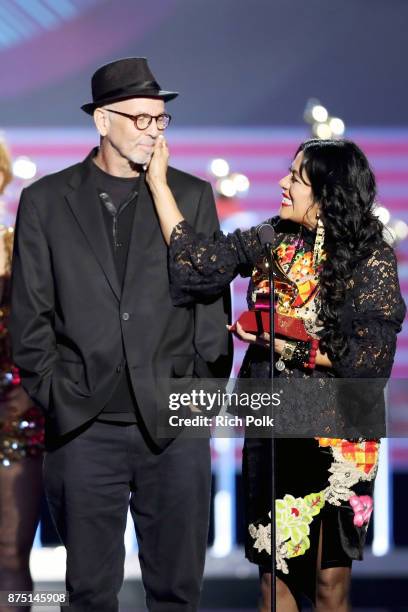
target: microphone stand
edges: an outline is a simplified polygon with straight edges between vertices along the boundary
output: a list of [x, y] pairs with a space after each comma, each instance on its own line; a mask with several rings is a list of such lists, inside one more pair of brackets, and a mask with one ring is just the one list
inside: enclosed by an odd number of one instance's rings
[[[269, 223], [263, 223], [258, 228], [258, 237], [260, 242], [264, 249], [268, 264], [269, 290], [269, 316], [270, 324], [269, 333], [270, 337], [269, 354], [269, 374], [271, 394], [271, 407], [272, 427], [273, 429], [274, 413], [273, 399], [274, 383], [274, 350], [275, 328], [274, 322], [275, 306], [275, 292], [273, 270], [273, 258], [272, 251], [276, 236], [273, 226]], [[272, 612], [276, 612], [276, 511], [275, 507], [276, 503], [275, 453], [275, 441], [272, 428], [271, 434], [271, 502], [271, 586], [272, 590], [271, 597], [271, 608]]]
[[[275, 510], [276, 500], [275, 467], [275, 439], [273, 433], [271, 436], [271, 453], [270, 457], [271, 461], [271, 567], [271, 612], [276, 612], [276, 515], [276, 508]], [[269, 353], [269, 374], [271, 393], [271, 406], [272, 422], [274, 419], [274, 407], [272, 398], [274, 390], [274, 349], [275, 327], [274, 321], [275, 303], [275, 290], [273, 274], [272, 249], [272, 244], [269, 242], [265, 244], [265, 250], [268, 263], [269, 289], [269, 310], [270, 328], [269, 332], [270, 336]]]

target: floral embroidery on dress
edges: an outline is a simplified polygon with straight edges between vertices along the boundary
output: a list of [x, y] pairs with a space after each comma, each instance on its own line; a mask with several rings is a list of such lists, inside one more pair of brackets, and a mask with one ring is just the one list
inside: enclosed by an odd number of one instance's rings
[[342, 443], [342, 439], [330, 438], [316, 437], [318, 438], [314, 438], [318, 441], [320, 447], [333, 447], [338, 446]]
[[[348, 502], [354, 513], [353, 524], [357, 527], [367, 527], [373, 508], [373, 501], [370, 495], [357, 495], [353, 489], [357, 483], [374, 479], [378, 468], [379, 440], [364, 440], [352, 441], [344, 439], [316, 438], [319, 446], [329, 448], [334, 459], [329, 469], [329, 487], [319, 492], [296, 498], [292, 495], [286, 494], [283, 499], [276, 499], [276, 567], [284, 573], [289, 573], [287, 560], [304, 554], [310, 547], [310, 525], [315, 517], [319, 514], [326, 502], [336, 506], [341, 506], [343, 502]], [[259, 552], [266, 551], [270, 556], [271, 552], [271, 525], [255, 524], [251, 523], [249, 527], [249, 533], [255, 541], [253, 545]]]
[[[309, 494], [303, 498], [297, 498], [288, 494], [282, 499], [276, 499], [276, 566], [284, 573], [289, 573], [286, 560], [304, 554], [310, 546], [310, 541], [308, 536], [310, 532], [310, 525], [313, 519], [321, 510], [325, 504], [324, 491]], [[271, 528], [270, 523], [265, 526], [260, 523], [256, 527], [254, 523], [249, 525], [249, 533], [255, 540], [254, 547], [260, 552], [264, 549], [270, 556], [271, 552]]]
[[370, 481], [374, 479], [377, 473], [380, 442], [375, 440], [362, 440], [356, 441], [333, 439], [329, 444], [329, 439], [323, 438], [316, 438], [320, 446], [330, 448], [333, 455], [334, 460], [329, 469], [331, 475], [329, 478], [329, 485], [325, 491], [325, 500], [336, 506], [340, 506], [342, 501], [349, 502], [351, 498], [357, 497], [352, 488], [359, 482], [364, 481]]
[[[258, 528], [254, 524], [250, 524], [248, 528], [251, 537], [255, 539], [253, 546], [261, 553], [264, 549], [270, 556], [271, 552], [271, 526], [270, 522], [266, 525], [258, 524]], [[267, 515], [271, 520], [271, 512]]]
[[373, 508], [373, 501], [372, 497], [368, 495], [364, 495], [360, 496], [355, 495], [349, 498], [349, 502], [354, 512], [353, 524], [358, 527], [362, 527], [364, 525], [368, 525], [371, 515]]

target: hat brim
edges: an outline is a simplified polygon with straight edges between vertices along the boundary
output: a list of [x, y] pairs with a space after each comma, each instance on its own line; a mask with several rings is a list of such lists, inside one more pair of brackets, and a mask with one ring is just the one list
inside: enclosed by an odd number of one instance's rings
[[121, 101], [133, 98], [146, 98], [161, 99], [166, 102], [171, 100], [177, 97], [180, 93], [176, 92], [164, 91], [160, 90], [159, 92], [146, 92], [119, 97], [115, 96], [116, 97], [102, 99], [96, 102], [93, 102], [82, 105], [81, 108], [86, 114], [92, 115], [95, 109], [103, 106], [110, 103], [114, 102]]

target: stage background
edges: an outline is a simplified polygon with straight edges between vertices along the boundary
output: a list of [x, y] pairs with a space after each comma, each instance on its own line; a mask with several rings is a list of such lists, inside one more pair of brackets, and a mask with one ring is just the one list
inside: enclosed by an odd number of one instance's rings
[[[220, 156], [228, 161], [232, 171], [244, 173], [251, 182], [245, 199], [217, 199], [223, 230], [246, 227], [277, 213], [281, 193], [277, 183], [285, 173], [299, 142], [311, 134], [302, 119], [306, 99], [317, 97], [331, 112], [346, 122], [346, 136], [356, 140], [369, 157], [378, 178], [379, 200], [395, 219], [408, 220], [408, 83], [406, 76], [408, 5], [405, 0], [293, 0], [289, 3], [284, 0], [168, 0], [154, 3], [140, 0], [3, 0], [0, 4], [0, 127], [14, 157], [27, 156], [37, 164], [36, 178], [81, 160], [97, 142], [91, 119], [78, 108], [90, 99], [90, 75], [101, 64], [124, 56], [146, 56], [162, 87], [181, 92], [179, 98], [167, 106], [174, 119], [168, 134], [173, 165], [213, 181], [208, 167], [212, 159]], [[215, 495], [210, 543], [215, 554], [221, 557], [243, 541], [240, 505], [240, 441], [216, 442], [213, 449]], [[389, 441], [389, 491], [384, 489], [383, 505], [390, 496], [388, 529], [396, 547], [408, 547], [408, 529], [404, 511], [408, 503], [408, 442], [403, 438]], [[13, 224], [19, 194], [26, 181], [16, 179], [4, 196], [1, 210], [3, 223]], [[400, 335], [393, 376], [408, 378], [408, 328]], [[408, 299], [408, 239], [397, 247], [403, 294]], [[243, 310], [247, 280], [234, 282], [234, 313]], [[408, 436], [407, 397], [401, 397], [398, 409], [400, 431]], [[236, 365], [242, 358], [244, 346], [236, 342]], [[44, 531], [43, 543], [52, 543], [52, 536]], [[131, 535], [127, 535], [129, 550], [134, 546]]]

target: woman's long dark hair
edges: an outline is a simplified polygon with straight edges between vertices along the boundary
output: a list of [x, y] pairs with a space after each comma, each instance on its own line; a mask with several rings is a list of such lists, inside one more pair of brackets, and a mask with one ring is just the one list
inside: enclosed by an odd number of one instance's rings
[[364, 154], [353, 142], [342, 140], [319, 140], [315, 139], [304, 142], [295, 153], [304, 152], [300, 170], [301, 177], [310, 183], [315, 202], [319, 204], [319, 214], [325, 230], [324, 250], [327, 256], [320, 275], [320, 310], [319, 317], [324, 329], [320, 344], [321, 352], [327, 352], [329, 357], [340, 357], [347, 352], [347, 339], [340, 327], [340, 311], [345, 302], [346, 288], [351, 278], [354, 266], [357, 261], [368, 256], [382, 241], [383, 226], [373, 212], [376, 193], [375, 177]]

